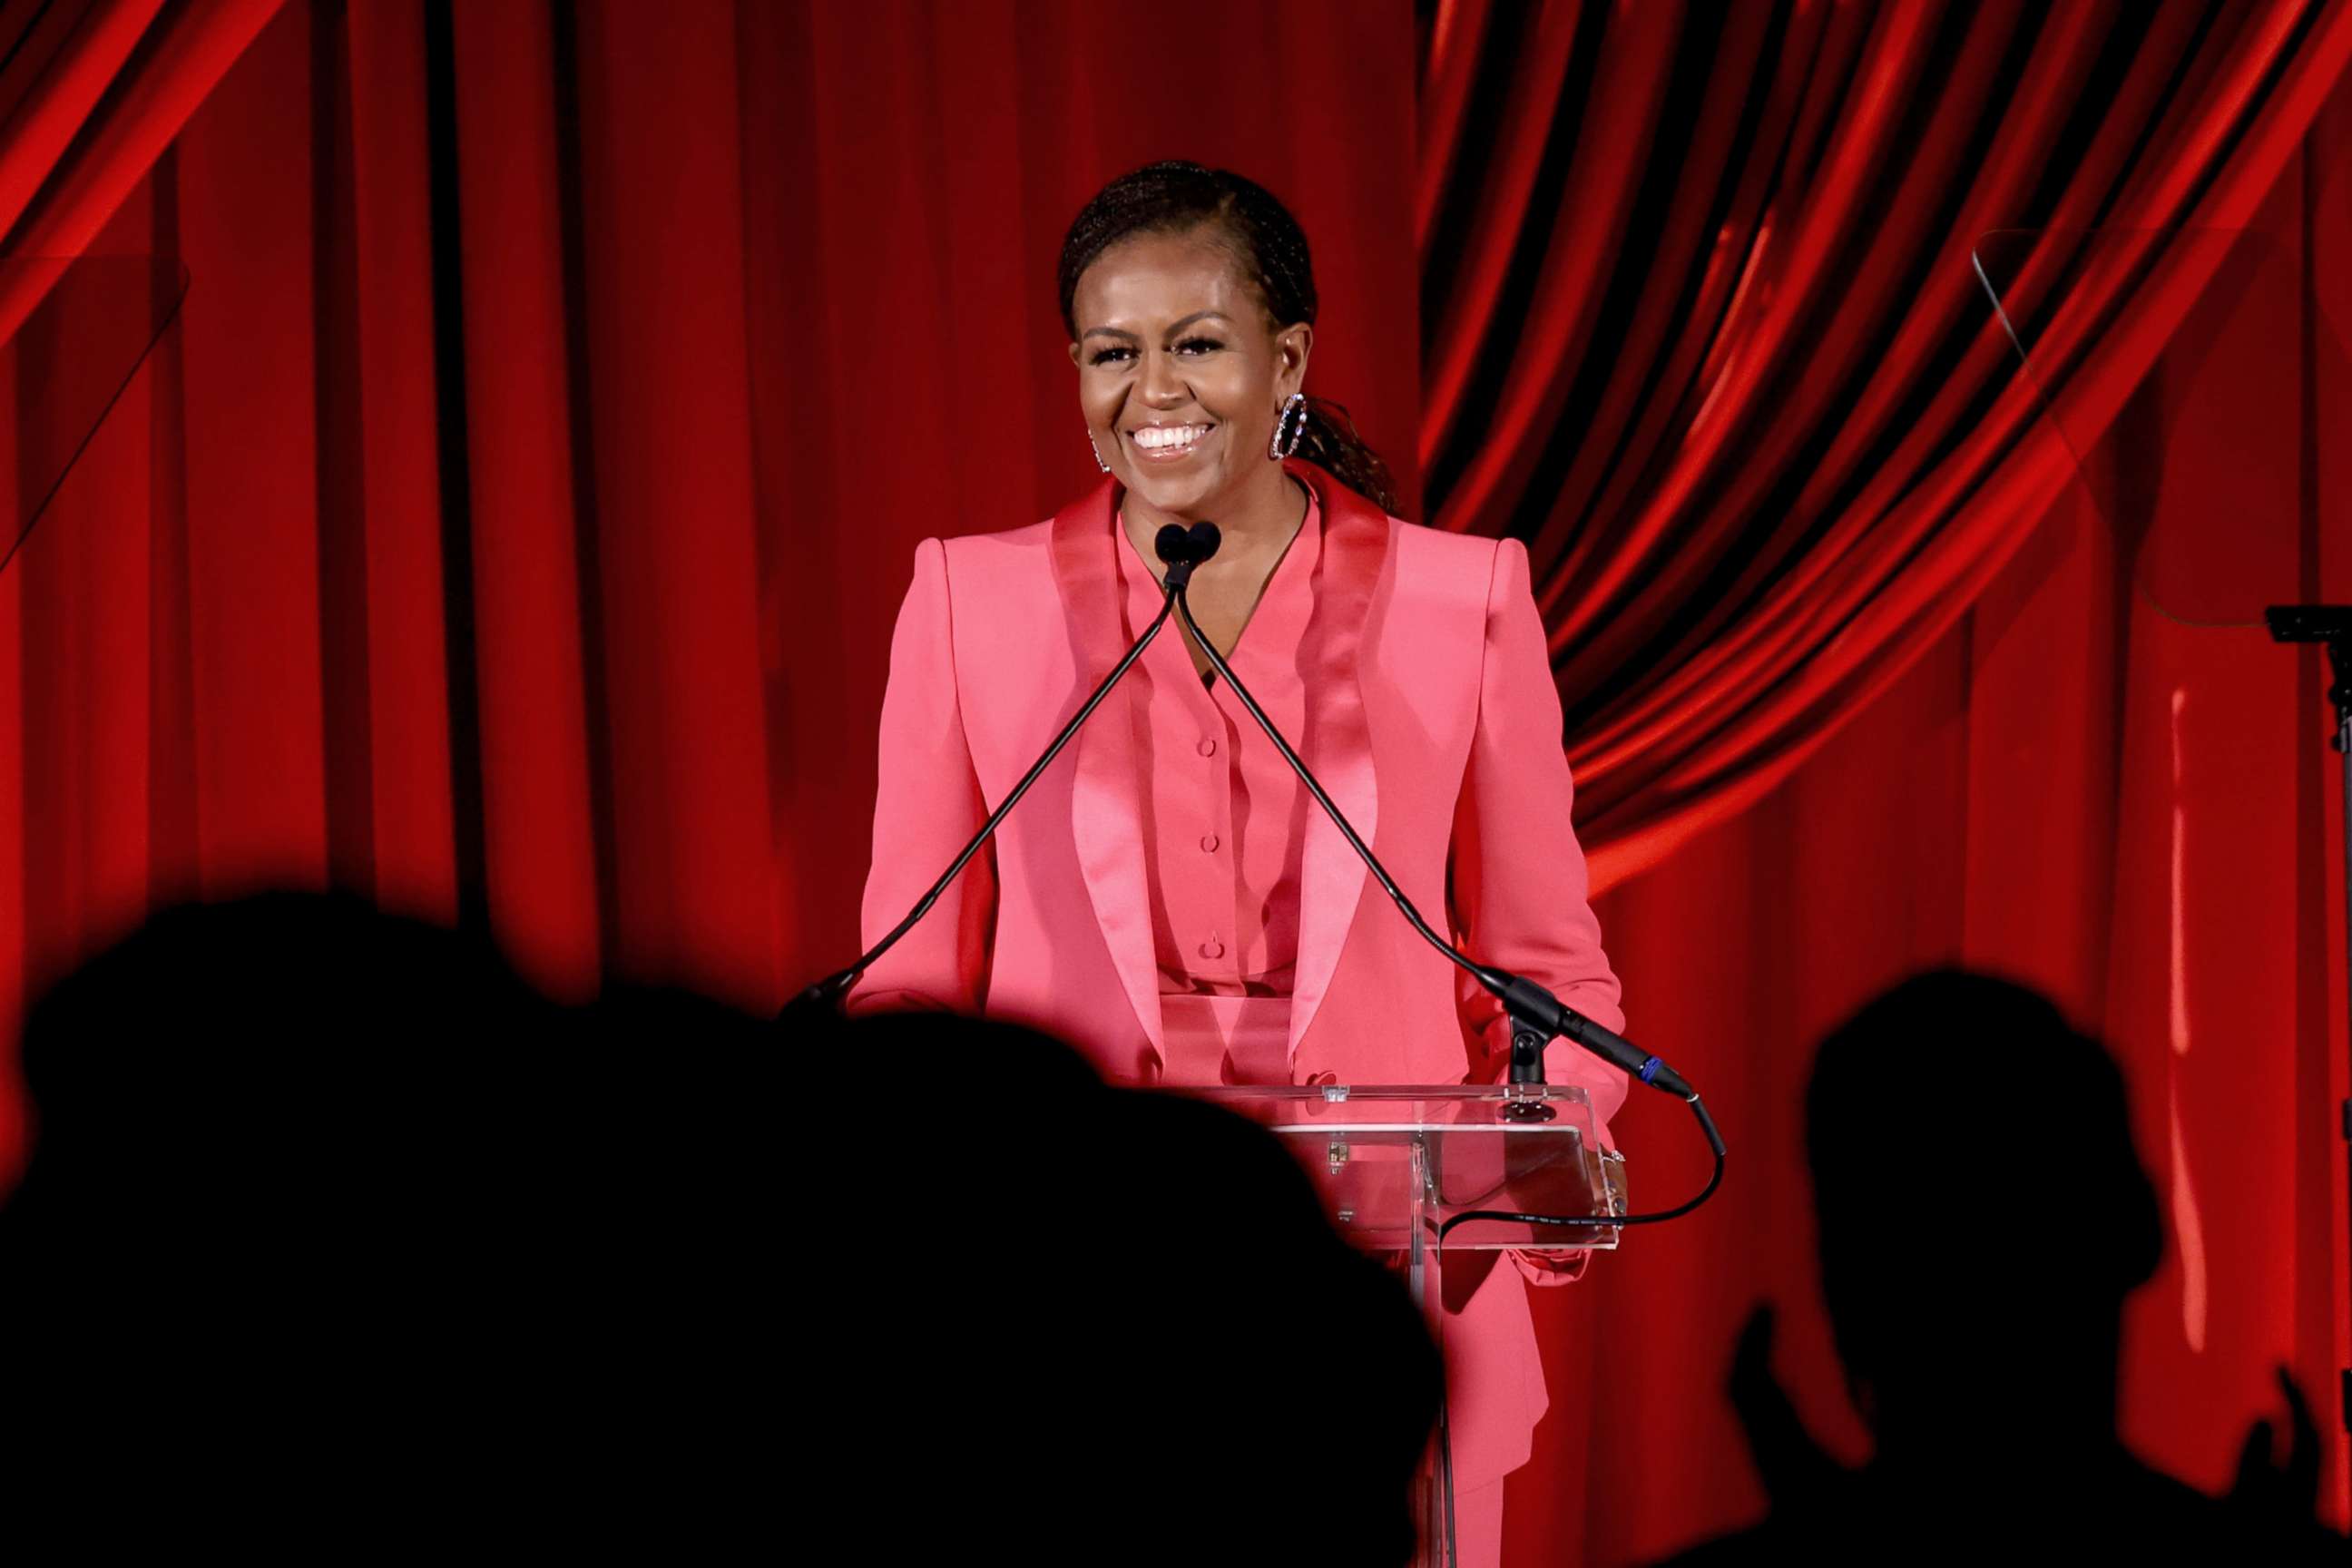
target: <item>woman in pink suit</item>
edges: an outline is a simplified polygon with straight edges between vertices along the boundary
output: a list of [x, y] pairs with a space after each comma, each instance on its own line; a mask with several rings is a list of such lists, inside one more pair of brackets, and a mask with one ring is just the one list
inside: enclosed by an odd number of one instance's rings
[[[1106, 479], [1049, 521], [1008, 533], [923, 542], [896, 632], [882, 722], [874, 859], [862, 910], [869, 943], [896, 923], [1156, 613], [1162, 598], [1153, 541], [1163, 524], [1215, 521], [1224, 542], [1188, 591], [1199, 623], [1416, 904], [1444, 912], [1471, 955], [1530, 977], [1612, 1030], [1623, 1023], [1573, 829], [1559, 708], [1521, 545], [1430, 530], [1397, 520], [1385, 469], [1337, 411], [1303, 398], [1318, 305], [1306, 238], [1281, 203], [1247, 179], [1187, 163], [1157, 163], [1111, 184], [1078, 215], [1063, 248], [1059, 288], [1087, 433]], [[1414, 934], [1181, 627], [1154, 643], [929, 918], [863, 977], [853, 1006], [936, 1005], [1020, 1019], [1077, 1043], [1114, 1079], [1135, 1083], [1444, 1083], [1499, 1080], [1508, 1059], [1508, 1026], [1494, 1004]], [[1532, 1255], [1488, 1274], [1446, 1326], [1458, 1542], [1465, 1564], [1499, 1562], [1503, 1476], [1526, 1459], [1547, 1401], [1524, 1287], [1571, 1279], [1578, 1265]], [[1585, 1087], [1604, 1123], [1624, 1099], [1623, 1073], [1556, 1043], [1547, 1074]]]

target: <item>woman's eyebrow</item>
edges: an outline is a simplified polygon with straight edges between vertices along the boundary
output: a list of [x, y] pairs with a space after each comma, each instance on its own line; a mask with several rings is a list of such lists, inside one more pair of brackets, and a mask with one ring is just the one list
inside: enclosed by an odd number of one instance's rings
[[[1178, 321], [1166, 329], [1166, 333], [1171, 336], [1181, 331], [1188, 327], [1207, 320], [1232, 321], [1221, 311], [1212, 309], [1194, 312]], [[1121, 329], [1105, 326], [1097, 326], [1086, 329], [1080, 337], [1106, 336], [1139, 342], [1139, 334]]]

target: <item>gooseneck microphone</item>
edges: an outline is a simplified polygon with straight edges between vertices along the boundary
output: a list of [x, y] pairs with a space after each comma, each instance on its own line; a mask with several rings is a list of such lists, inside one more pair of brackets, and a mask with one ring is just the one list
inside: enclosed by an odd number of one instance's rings
[[[1722, 1179], [1726, 1147], [1700, 1096], [1664, 1062], [1562, 1003], [1539, 983], [1467, 957], [1432, 928], [1199, 626], [1189, 605], [1187, 591], [1193, 570], [1221, 547], [1221, 531], [1206, 521], [1183, 531], [1171, 524], [1161, 530], [1155, 545], [1165, 563], [1171, 600], [1194, 642], [1416, 932], [1501, 1002], [1514, 1026], [1508, 1081], [1517, 1086], [1543, 1084], [1542, 1050], [1550, 1038], [1563, 1037], [1625, 1070], [1638, 1080], [1686, 1101], [1716, 1156], [1714, 1174], [1698, 1196], [1671, 1210], [1599, 1220], [1590, 1216], [1551, 1216], [1473, 1211], [1449, 1217], [1442, 1232], [1465, 1221], [1485, 1219], [1587, 1226], [1659, 1222], [1691, 1211], [1711, 1195]], [[1518, 1114], [1524, 1118], [1547, 1118], [1552, 1113], [1538, 1097], [1530, 1096]]]
[[1195, 522], [1189, 530], [1173, 522], [1162, 526], [1155, 537], [1155, 552], [1165, 565], [1164, 586], [1171, 599], [1182, 595], [1198, 565], [1213, 556], [1221, 546], [1221, 531], [1213, 522]]
[[[1162, 527], [1154, 543], [1158, 553], [1167, 563], [1162, 606], [1152, 620], [938, 879], [895, 927], [852, 964], [806, 988], [785, 1005], [778, 1020], [787, 1024], [817, 1014], [835, 1012], [858, 979], [918, 924], [1163, 628], [1194, 567], [1218, 548], [1213, 525], [1197, 525], [1191, 532], [1173, 523]], [[1195, 537], [1203, 527], [1208, 530], [1204, 548]]]
[[[1427, 942], [1500, 1000], [1516, 1025], [1510, 1082], [1542, 1084], [1541, 1046], [1551, 1038], [1563, 1037], [1659, 1089], [1686, 1100], [1696, 1098], [1687, 1081], [1659, 1059], [1559, 1001], [1538, 983], [1469, 958], [1434, 931], [1395, 881], [1194, 621], [1186, 592], [1193, 567], [1216, 553], [1222, 535], [1214, 523], [1200, 522], [1188, 532], [1170, 524], [1157, 541], [1162, 560], [1171, 562], [1168, 576], [1179, 616], [1219, 677], [1224, 680], [1414, 930]], [[1181, 559], [1183, 582], [1178, 583], [1178, 559]], [[1171, 556], [1171, 543], [1183, 553]]]

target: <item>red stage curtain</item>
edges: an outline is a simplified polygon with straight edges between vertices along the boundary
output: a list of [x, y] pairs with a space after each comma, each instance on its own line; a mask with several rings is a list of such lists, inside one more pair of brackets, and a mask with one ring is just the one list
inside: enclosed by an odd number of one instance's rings
[[[2352, 54], [2352, 6], [2305, 0], [1729, 8], [1495, 4], [1446, 0], [1429, 27], [1416, 206], [1427, 374], [1419, 452], [1433, 522], [1527, 541], [1568, 707], [1582, 827], [1604, 886], [1758, 798], [1951, 624], [2045, 510], [2073, 462], [2038, 411], [2045, 392], [2069, 400], [2076, 434], [2095, 436], [2155, 358], [2219, 256], [2163, 238], [2173, 229], [2239, 227], [2273, 182]], [[2042, 387], [2027, 381], [1971, 263], [1971, 247], [1992, 228], [2084, 229], [2143, 231], [2141, 265], [2086, 269], [2055, 240], [2027, 274], [2089, 341], [2052, 350]]]
[[[1858, 1455], [1811, 1273], [1797, 1105], [1810, 1042], [1874, 988], [1921, 964], [1967, 960], [2032, 979], [2116, 1043], [2172, 1226], [2166, 1271], [2134, 1301], [2125, 1388], [2126, 1436], [2156, 1461], [2219, 1490], [2249, 1421], [2276, 1411], [2271, 1368], [2287, 1364], [2323, 1408], [2331, 1517], [2348, 1513], [2335, 1370], [2350, 1363], [2343, 1144], [2333, 1120], [2347, 1090], [2339, 864], [2316, 656], [2283, 654], [2257, 629], [2187, 626], [2131, 584], [2229, 577], [2240, 600], [2352, 596], [2352, 496], [2338, 439], [2352, 419], [2336, 344], [2352, 323], [2352, 97], [2342, 86], [2352, 17], [2341, 5], [1734, 7], [1710, 26], [1682, 8], [1452, 4], [1424, 16], [1416, 231], [1423, 262], [1422, 472], [1433, 521], [1527, 541], [1549, 615], [1595, 871], [1636, 1035], [1693, 1073], [1750, 1140], [1729, 1201], [1617, 1259], [1609, 1289], [1545, 1299], [1559, 1414], [1511, 1494], [1523, 1560], [1564, 1535], [1592, 1563], [1635, 1561], [1755, 1512], [1755, 1497], [1664, 1479], [1741, 1474], [1742, 1445], [1706, 1388], [1754, 1299], [1783, 1302], [1782, 1367], [1819, 1429]], [[2154, 489], [2150, 459], [2200, 443], [2193, 402], [2310, 371], [2302, 416], [2212, 470]], [[1970, 257], [1991, 229], [2047, 232], [2004, 302], [2053, 325], [2025, 377]], [[1631, 1107], [1659, 1198], [1701, 1179], [1673, 1110]], [[2243, 226], [2292, 266], [2256, 296], [2210, 237]], [[1955, 1093], [2032, 1093], [2030, 1068], [1993, 1059], [1955, 1066]], [[2296, 473], [2309, 474], [2285, 536], [2252, 518]], [[2158, 358], [2188, 319], [2207, 349], [2199, 374]], [[2129, 443], [2098, 445], [2118, 415], [2138, 426]]]
[[[12, 258], [80, 256], [194, 110], [276, 11], [283, 0], [21, 0], [0, 8], [0, 253]], [[13, 332], [37, 302], [25, 292], [47, 274], [11, 268], [0, 272], [0, 340]]]
[[[1799, 1104], [1811, 1042], [1874, 989], [1921, 965], [1960, 961], [2029, 979], [2110, 1041], [2128, 1078], [2141, 1152], [2167, 1204], [2167, 1259], [2129, 1309], [2122, 1404], [2124, 1436], [2148, 1459], [2211, 1491], [2223, 1489], [2250, 1423], [2283, 1419], [2273, 1369], [2289, 1367], [2320, 1412], [2328, 1517], [2343, 1529], [2352, 1498], [2335, 1381], [2352, 1355], [2345, 1148], [2336, 1118], [2347, 1092], [2341, 822], [2318, 654], [2275, 647], [2247, 615], [2270, 600], [2352, 602], [2352, 82], [2344, 79], [2244, 223], [2246, 233], [2096, 443], [2071, 405], [2060, 416], [2084, 461], [1961, 611], [1905, 670], [1790, 776], [1739, 816], [1705, 827], [1600, 903], [1611, 951], [1622, 961], [1633, 1033], [1700, 1081], [1734, 1138], [1739, 1180], [1690, 1223], [1622, 1254], [1603, 1289], [1541, 1300], [1554, 1388], [1568, 1398], [1511, 1493], [1520, 1547], [1565, 1535], [1590, 1563], [1635, 1562], [1760, 1510], [1741, 1476], [1743, 1447], [1716, 1393], [1750, 1302], [1780, 1302], [1781, 1370], [1809, 1420], [1848, 1458], [1864, 1447], [1842, 1390], [1813, 1274]], [[1643, 1097], [1619, 1130], [1651, 1157], [1643, 1177], [1654, 1199], [1691, 1189], [1705, 1174], [1675, 1108]], [[2037, 1079], [1989, 1042], [1984, 1055], [1951, 1064], [1951, 1093], [1981, 1099], [1989, 1130]], [[2043, 1198], [2023, 1166], [1988, 1173], [1995, 1207]], [[1955, 1268], [2000, 1268], [1998, 1239], [1960, 1247]], [[2232, 399], [2288, 416], [2251, 431], [2225, 417]], [[2199, 605], [2239, 606], [2238, 624], [2192, 624]]]
[[[887, 6], [380, 4], [293, 5], [256, 43], [101, 243], [182, 256], [192, 278], [184, 316], [0, 588], [24, 601], [25, 929], [35, 978], [165, 894], [272, 880], [351, 883], [397, 907], [488, 921], [543, 984], [577, 993], [608, 967], [696, 984], [759, 1006], [849, 940], [872, 785], [871, 734], [891, 617], [917, 539], [1034, 521], [1091, 473], [1060, 353], [1051, 272], [1062, 226], [1103, 178], [1180, 151], [1253, 168], [1304, 195], [1331, 319], [1371, 329], [1334, 333], [1316, 374], [1391, 450], [1407, 447], [1416, 395], [1402, 170], [1410, 161], [1411, 32], [1402, 20], [1344, 61], [1318, 47], [1339, 13], [1212, 5], [1191, 22], [1275, 46], [1233, 91], [1247, 111], [1202, 123], [1182, 76], [1160, 68], [1153, 16], [1089, 5]], [[104, 703], [43, 706], [89, 656]]]
[[[1948, 276], [1979, 227], [2064, 226], [2075, 205], [2273, 234], [2304, 287], [2274, 300], [2217, 296], [2165, 258], [2110, 286], [2062, 276], [2102, 326], [2056, 365], [2072, 429], [2172, 417], [2162, 370], [2125, 404], [2170, 313], [2265, 308], [2229, 375], [2275, 375], [2320, 315], [2352, 322], [2352, 98], [2313, 111], [2345, 49], [2345, 8], [1732, 6], [1713, 22], [1672, 7], [1196, 4], [1187, 30], [1232, 42], [1212, 75], [1171, 58], [1164, 6], [1088, 4], [670, 5], [306, 0], [279, 11], [94, 243], [185, 258], [185, 308], [0, 584], [0, 1005], [163, 899], [268, 881], [358, 886], [391, 906], [489, 926], [544, 984], [578, 994], [609, 971], [686, 981], [759, 1006], [851, 953], [885, 651], [916, 540], [1031, 522], [1090, 479], [1050, 290], [1060, 227], [1096, 184], [1150, 156], [1189, 155], [1248, 170], [1293, 201], [1315, 239], [1327, 306], [1311, 381], [1343, 402], [1439, 522], [1528, 536], [1541, 563], [1595, 843], [1626, 880], [1602, 904], [1638, 1037], [1694, 1073], [1734, 1142], [1723, 1196], [1541, 1302], [1557, 1404], [1511, 1493], [1521, 1561], [1636, 1562], [1752, 1515], [1758, 1501], [1717, 1383], [1748, 1302], [1783, 1300], [1783, 1367], [1807, 1415], [1843, 1448], [1855, 1442], [1814, 1298], [1796, 1109], [1810, 1039], [1873, 989], [1919, 963], [1965, 957], [2034, 977], [2116, 1042], [2173, 1217], [2172, 1259], [2136, 1306], [2126, 1416], [2150, 1458], [2215, 1487], [2279, 1360], [2321, 1394], [2344, 1344], [2341, 982], [2314, 660], [2155, 615], [2112, 519], [2132, 476], [2099, 452], [2078, 486], [2019, 406], [1975, 279]], [[2317, 376], [2312, 425], [2277, 433], [2315, 496], [2295, 563], [2313, 596], [2347, 597], [2344, 386]], [[1676, 1108], [1642, 1101], [1622, 1126], [1643, 1194], [1664, 1199], [1701, 1173]], [[2162, 494], [2146, 549], [2227, 557], [2228, 476]], [[1956, 1092], [2030, 1093], [2013, 1068], [1955, 1063]], [[98, 146], [120, 93], [71, 140]]]

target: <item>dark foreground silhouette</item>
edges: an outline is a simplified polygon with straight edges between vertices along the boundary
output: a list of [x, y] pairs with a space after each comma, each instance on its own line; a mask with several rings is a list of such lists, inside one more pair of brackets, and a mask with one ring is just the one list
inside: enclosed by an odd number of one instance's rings
[[337, 899], [277, 895], [167, 914], [52, 989], [27, 1018], [23, 1059], [38, 1123], [32, 1163], [0, 1211], [0, 1490], [19, 1528], [67, 1524], [86, 1546], [231, 1543], [248, 1554], [489, 1547], [793, 1552], [816, 1560], [1266, 1561], [1403, 1562], [1412, 1546], [1408, 1483], [1437, 1408], [1437, 1363], [1401, 1289], [1330, 1233], [1303, 1177], [1267, 1135], [1212, 1108], [1108, 1089], [1064, 1047], [1014, 1028], [930, 1016], [824, 1025], [794, 1036], [685, 994], [623, 990], [583, 1010], [535, 995], [487, 948]]
[[[1765, 1525], [1685, 1553], [1677, 1563], [1990, 1562], [2344, 1563], [2347, 1544], [2314, 1524], [2319, 1447], [2307, 1408], [2284, 1377], [2296, 1429], [2284, 1468], [2273, 1467], [2266, 1426], [2250, 1437], [2238, 1489], [2215, 1500], [2142, 1463], [2117, 1440], [2116, 1412], [2123, 1302], [2158, 1267], [2163, 1240], [2158, 1202], [2134, 1149], [2121, 1078], [2106, 1053], [2032, 991], [1984, 976], [1946, 971], [1914, 978], [1869, 1005], [1823, 1043], [1808, 1092], [1807, 1117], [1824, 1297], [1850, 1391], [1874, 1438], [1874, 1458], [1859, 1472], [1837, 1467], [1814, 1445], [1769, 1368], [1771, 1314], [1760, 1309], [1743, 1336], [1730, 1387], [1772, 1506]], [[2010, 1063], [2000, 1082], [1953, 1071], [1966, 1061]]]
[[938, 1481], [978, 1528], [962, 1542], [1019, 1542], [1058, 1561], [1404, 1564], [1414, 1551], [1412, 1484], [1442, 1398], [1438, 1360], [1400, 1282], [1337, 1238], [1303, 1173], [1270, 1133], [1198, 1101], [1106, 1089], [1068, 1052], [1013, 1028], [910, 1016], [864, 1021], [841, 1032], [840, 1108], [871, 1125], [809, 1216], [856, 1266], [845, 1320], [878, 1366], [903, 1372], [907, 1395], [841, 1401], [847, 1439], [827, 1456], [845, 1483], [917, 1445], [895, 1493], [919, 1510]]

